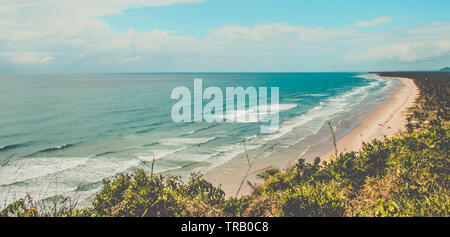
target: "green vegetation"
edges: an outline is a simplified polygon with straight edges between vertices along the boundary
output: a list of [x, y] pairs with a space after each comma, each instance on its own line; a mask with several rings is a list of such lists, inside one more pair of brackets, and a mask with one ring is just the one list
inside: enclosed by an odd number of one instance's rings
[[[404, 75], [382, 73], [386, 76], [400, 76], [414, 78], [421, 92], [416, 108], [412, 108], [408, 124], [409, 132], [381, 141], [376, 140], [364, 145], [361, 151], [341, 154], [329, 162], [322, 162], [317, 157], [311, 164], [302, 160], [282, 171], [274, 168], [267, 169], [260, 173], [259, 177], [265, 180], [264, 184], [255, 188], [251, 195], [226, 199], [224, 193], [221, 189], [210, 184], [199, 175], [194, 173], [186, 183], [177, 177], [148, 176], [142, 169], [132, 174], [122, 174], [112, 180], [104, 180], [104, 187], [96, 196], [90, 208], [78, 209], [67, 207], [53, 213], [57, 216], [366, 216], [389, 217], [416, 216], [449, 216], [450, 198], [449, 192], [450, 170], [449, 148], [450, 146], [449, 111], [450, 74], [411, 73]], [[51, 216], [53, 212], [40, 212], [31, 201], [24, 199], [15, 202], [0, 212], [0, 216]]]

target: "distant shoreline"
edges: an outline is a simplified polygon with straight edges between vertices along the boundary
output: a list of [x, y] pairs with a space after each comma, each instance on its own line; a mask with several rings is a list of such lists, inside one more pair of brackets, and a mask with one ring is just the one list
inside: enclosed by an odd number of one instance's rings
[[[369, 142], [375, 139], [383, 139], [384, 136], [391, 137], [397, 134], [405, 129], [408, 108], [413, 107], [419, 91], [412, 79], [392, 77], [381, 77], [397, 80], [402, 84], [395, 92], [390, 95], [388, 100], [377, 108], [367, 116], [354, 128], [346, 135], [337, 141], [338, 153], [357, 151], [361, 148], [363, 142]], [[221, 185], [227, 196], [234, 196], [247, 170], [248, 165], [246, 159], [234, 157], [233, 160], [214, 168], [206, 173], [205, 178], [216, 186]], [[238, 196], [250, 194], [252, 189], [248, 184], [247, 180], [251, 182], [253, 184], [258, 184], [262, 182], [256, 176], [259, 170], [272, 166], [275, 160], [271, 158], [269, 159], [261, 159], [254, 163], [247, 179], [243, 184]], [[297, 161], [300, 157], [294, 155], [277, 158], [276, 163], [278, 168], [286, 168], [292, 163]], [[332, 155], [334, 156], [334, 148], [330, 151], [327, 150], [323, 152], [313, 152], [307, 151], [302, 157], [314, 157], [318, 156], [323, 160], [329, 160]]]

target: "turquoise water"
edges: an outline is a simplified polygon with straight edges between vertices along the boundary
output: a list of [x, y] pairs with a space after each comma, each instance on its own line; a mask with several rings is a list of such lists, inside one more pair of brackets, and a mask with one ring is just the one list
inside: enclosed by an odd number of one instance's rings
[[[81, 200], [90, 197], [101, 187], [101, 180], [125, 171], [132, 171], [138, 168], [148, 169], [154, 156], [156, 160], [155, 172], [174, 172], [181, 175], [196, 171], [204, 172], [228, 161], [244, 150], [243, 140], [247, 148], [255, 153], [268, 155], [279, 150], [288, 149], [295, 144], [318, 132], [330, 121], [337, 125], [337, 129], [343, 133], [355, 126], [359, 119], [351, 119], [350, 125], [339, 127], [339, 122], [367, 112], [384, 102], [398, 86], [398, 82], [369, 76], [355, 77], [364, 73], [177, 73], [173, 74], [116, 74], [0, 75], [0, 178], [0, 206], [28, 193], [36, 199], [44, 199], [58, 194], [77, 195]], [[280, 87], [280, 130], [274, 134], [260, 134], [260, 123], [174, 123], [170, 117], [172, 105], [178, 101], [169, 99], [173, 88], [183, 86], [193, 89], [193, 78], [203, 78], [203, 87], [213, 86], [221, 88], [225, 91], [225, 87]], [[269, 152], [263, 149], [269, 144], [275, 144]], [[306, 145], [304, 150], [297, 152], [304, 153], [307, 149]]]

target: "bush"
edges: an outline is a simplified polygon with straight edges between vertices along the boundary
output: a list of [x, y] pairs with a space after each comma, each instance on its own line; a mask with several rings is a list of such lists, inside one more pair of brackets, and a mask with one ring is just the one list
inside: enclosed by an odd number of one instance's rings
[[0, 217], [35, 217], [39, 216], [39, 214], [36, 207], [31, 203], [33, 202], [29, 202], [29, 199], [20, 199], [10, 204], [0, 212]]
[[279, 216], [317, 217], [332, 217], [343, 216], [345, 212], [345, 199], [339, 195], [336, 188], [331, 184], [327, 185], [323, 184], [313, 185], [308, 184], [308, 185], [297, 186], [292, 189], [285, 191], [278, 203], [280, 209]]
[[448, 130], [448, 125], [428, 127], [396, 138], [388, 139], [385, 141], [394, 144], [392, 151], [393, 156], [388, 163], [386, 175], [381, 177], [367, 179], [362, 190], [352, 202], [352, 207], [349, 211], [349, 215], [365, 216], [448, 216], [449, 200], [448, 186], [450, 182], [449, 176], [450, 162], [447, 149], [450, 136]]
[[[219, 187], [217, 188], [205, 180], [198, 174], [192, 174], [188, 182], [184, 183], [179, 177], [167, 177], [169, 178], [147, 176], [143, 170], [137, 170], [134, 174], [130, 175], [126, 174], [122, 174], [114, 180], [104, 180], [104, 184], [103, 188], [96, 196], [94, 200], [91, 215], [98, 216], [147, 216], [151, 217], [170, 216], [197, 216], [208, 213], [208, 215], [221, 215], [219, 209], [221, 205], [225, 202], [225, 194]], [[89, 210], [85, 210], [85, 213], [74, 213], [77, 215], [87, 215]]]
[[130, 175], [126, 174], [122, 174], [113, 181], [109, 180], [105, 180], [103, 189], [97, 194], [93, 202], [93, 214], [100, 216], [147, 216], [151, 217], [160, 216], [176, 216], [181, 215], [182, 211], [181, 206], [177, 201], [175, 196], [170, 189], [166, 186], [162, 177], [153, 177], [147, 176], [143, 170], [137, 170], [134, 174]]

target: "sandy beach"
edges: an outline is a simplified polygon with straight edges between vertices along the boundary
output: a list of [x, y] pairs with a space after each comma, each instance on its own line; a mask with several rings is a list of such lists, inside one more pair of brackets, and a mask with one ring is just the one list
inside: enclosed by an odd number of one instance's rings
[[[412, 79], [404, 78], [390, 78], [398, 81], [402, 84], [389, 98], [387, 102], [383, 104], [366, 117], [353, 129], [347, 134], [338, 140], [337, 145], [338, 153], [354, 151], [358, 151], [361, 147], [363, 142], [369, 142], [375, 139], [382, 139], [385, 137], [391, 137], [405, 130], [406, 120], [408, 109], [414, 106], [419, 91]], [[249, 175], [243, 184], [238, 196], [250, 194], [252, 189], [248, 183], [255, 185], [260, 185], [263, 181], [256, 176], [259, 171], [268, 167], [286, 168], [290, 164], [297, 161], [299, 157], [295, 152], [291, 153], [287, 152], [281, 155], [251, 160], [251, 169], [248, 170], [248, 162], [245, 154], [240, 154], [231, 161], [212, 169], [206, 173], [205, 178], [215, 185], [221, 185], [227, 196], [235, 196], [243, 179], [248, 172]], [[300, 157], [309, 161], [318, 156], [323, 160], [329, 160], [334, 153], [334, 149], [330, 150], [328, 145], [326, 149], [320, 149], [314, 152], [308, 152]]]
[[[360, 150], [363, 142], [367, 143], [375, 139], [382, 139], [385, 137], [391, 137], [406, 129], [406, 121], [408, 109], [414, 106], [416, 98], [419, 94], [419, 91], [412, 79], [404, 78], [392, 78], [401, 82], [403, 86], [402, 86], [390, 96], [389, 100], [378, 108], [361, 122], [352, 131], [337, 142], [338, 153], [356, 151]], [[334, 156], [334, 150], [333, 150], [322, 156], [321, 155], [322, 160], [329, 160], [331, 156]]]

